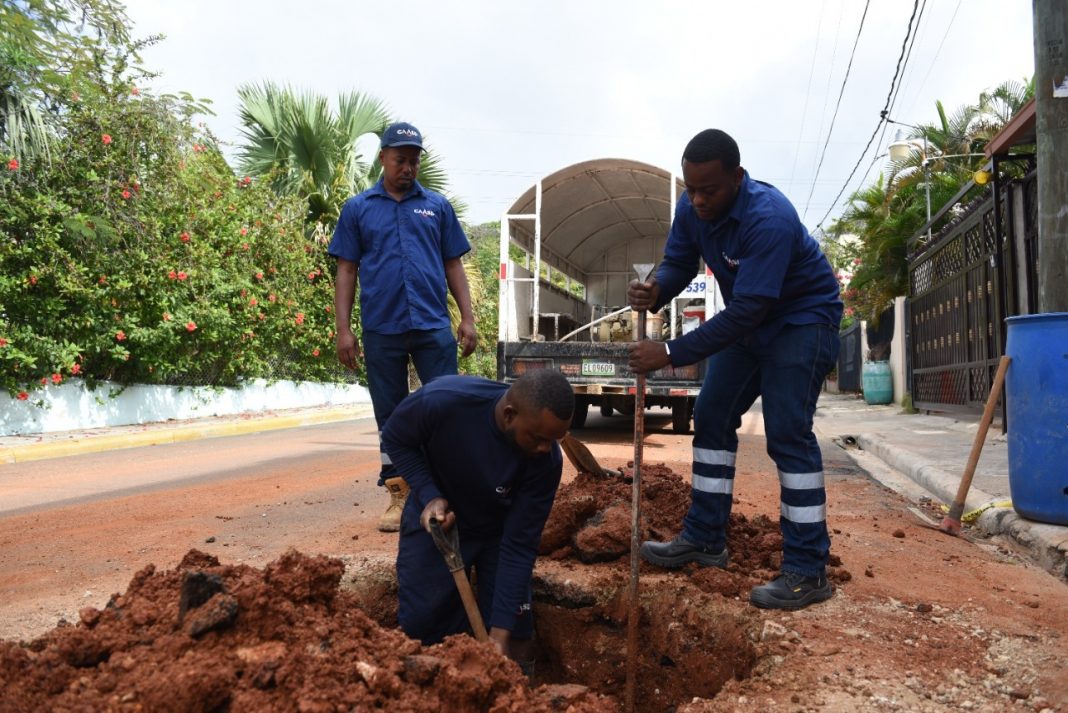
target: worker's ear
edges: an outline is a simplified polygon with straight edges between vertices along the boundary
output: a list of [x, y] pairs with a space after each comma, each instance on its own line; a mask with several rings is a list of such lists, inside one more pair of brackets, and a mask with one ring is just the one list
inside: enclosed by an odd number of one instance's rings
[[511, 427], [514, 423], [519, 414], [518, 408], [513, 404], [505, 402], [503, 411], [504, 427]]

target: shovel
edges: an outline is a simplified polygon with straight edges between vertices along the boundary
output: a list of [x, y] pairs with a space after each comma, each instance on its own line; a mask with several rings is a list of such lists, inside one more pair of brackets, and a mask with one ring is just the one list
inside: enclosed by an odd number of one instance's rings
[[568, 432], [560, 442], [561, 447], [571, 464], [580, 472], [584, 472], [594, 475], [604, 477], [612, 476], [621, 477], [623, 471], [604, 468], [599, 464], [597, 460], [585, 445]]
[[440, 521], [432, 517], [429, 520], [430, 532], [436, 546], [443, 556], [447, 566], [452, 574], [473, 631], [478, 641], [488, 641], [488, 636], [469, 581], [466, 576], [464, 565], [459, 545], [458, 527], [454, 525], [447, 534], [443, 530]]

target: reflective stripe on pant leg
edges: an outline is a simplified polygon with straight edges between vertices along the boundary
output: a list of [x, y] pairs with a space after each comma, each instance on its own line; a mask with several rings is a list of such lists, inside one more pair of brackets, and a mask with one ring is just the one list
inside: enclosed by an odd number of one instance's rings
[[824, 571], [829, 552], [829, 538], [826, 525], [826, 495], [823, 471], [800, 473], [790, 473], [779, 470], [781, 489], [780, 527], [784, 543], [783, 570], [812, 577]]
[[706, 365], [706, 375], [694, 410], [694, 426], [691, 504], [683, 522], [682, 536], [717, 553], [726, 545], [726, 527], [730, 518], [738, 441], [736, 433], [743, 415], [751, 406], [759, 392], [758, 369], [749, 348], [736, 343], [710, 357]]

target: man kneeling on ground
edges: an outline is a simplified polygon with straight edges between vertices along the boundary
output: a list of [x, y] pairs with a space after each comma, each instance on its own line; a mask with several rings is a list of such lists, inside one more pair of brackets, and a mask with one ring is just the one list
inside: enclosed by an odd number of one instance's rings
[[540, 370], [525, 375], [509, 385], [476, 377], [441, 376], [405, 398], [392, 414], [382, 430], [382, 443], [392, 462], [410, 485], [411, 493], [402, 513], [397, 568], [399, 591], [398, 621], [405, 633], [427, 645], [471, 629], [453, 579], [428, 530], [431, 516], [441, 522], [445, 531], [458, 526], [461, 552], [466, 568], [476, 571], [478, 605], [492, 641], [504, 653], [521, 662], [528, 660], [533, 627], [530, 581], [540, 538], [561, 477], [562, 455], [557, 441], [566, 435], [574, 407], [573, 388], [558, 371]]

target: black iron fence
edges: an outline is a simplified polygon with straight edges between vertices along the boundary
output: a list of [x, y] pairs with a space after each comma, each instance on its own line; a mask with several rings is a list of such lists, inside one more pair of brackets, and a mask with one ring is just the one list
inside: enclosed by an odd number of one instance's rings
[[1005, 317], [1033, 311], [1035, 288], [1034, 246], [1036, 217], [1035, 187], [1037, 174], [1032, 170], [1024, 179], [998, 180], [974, 199], [966, 199], [975, 193], [975, 183], [970, 183], [932, 219], [934, 223], [945, 217], [951, 221], [929, 239], [924, 231], [909, 241], [909, 359], [910, 389], [915, 407], [933, 410], [982, 410], [999, 360], [1005, 349]]

